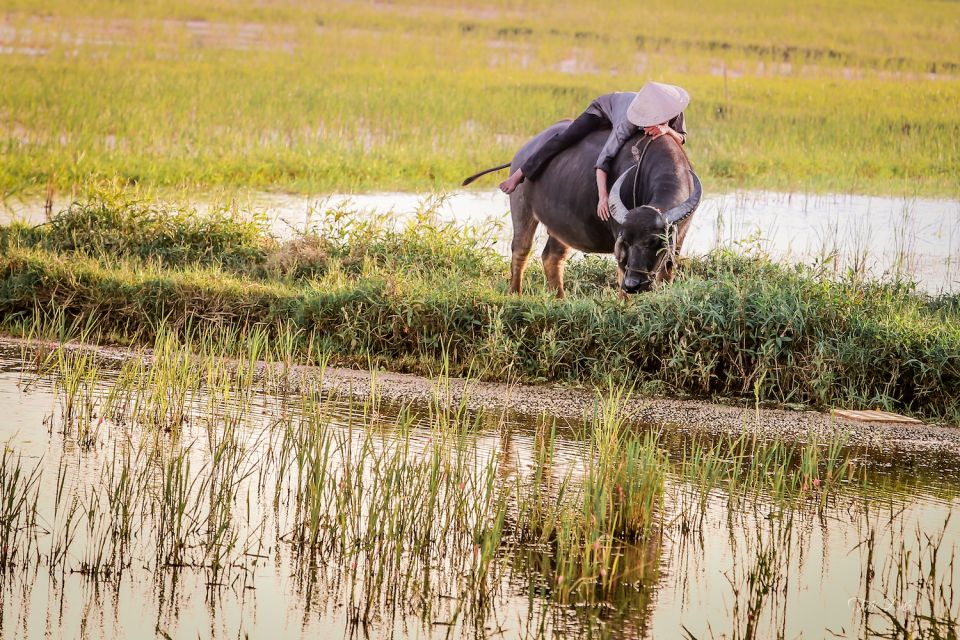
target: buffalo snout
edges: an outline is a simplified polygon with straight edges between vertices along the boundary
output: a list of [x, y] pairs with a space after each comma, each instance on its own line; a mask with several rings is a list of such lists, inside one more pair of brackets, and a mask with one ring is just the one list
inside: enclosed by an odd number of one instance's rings
[[621, 288], [626, 294], [634, 294], [647, 291], [651, 288], [651, 281], [649, 278], [641, 277], [630, 272], [628, 272], [624, 277]]

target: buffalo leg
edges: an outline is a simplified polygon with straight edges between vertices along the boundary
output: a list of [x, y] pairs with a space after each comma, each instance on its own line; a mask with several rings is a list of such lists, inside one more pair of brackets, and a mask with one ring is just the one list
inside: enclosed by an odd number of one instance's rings
[[547, 241], [542, 254], [543, 265], [548, 287], [555, 292], [558, 298], [563, 298], [565, 294], [563, 281], [565, 261], [571, 250], [570, 248], [552, 236], [550, 236]]
[[511, 245], [511, 277], [509, 290], [511, 294], [520, 294], [523, 276], [529, 256], [536, 230], [539, 223], [531, 214], [524, 215], [513, 215], [513, 237]]

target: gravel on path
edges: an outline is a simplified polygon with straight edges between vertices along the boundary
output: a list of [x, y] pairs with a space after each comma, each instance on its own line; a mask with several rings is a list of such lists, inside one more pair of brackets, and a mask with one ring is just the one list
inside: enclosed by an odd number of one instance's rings
[[[811, 433], [823, 438], [839, 432], [847, 435], [851, 444], [877, 448], [887, 452], [903, 451], [960, 454], [960, 429], [950, 425], [856, 422], [836, 418], [828, 413], [777, 408], [732, 406], [706, 400], [643, 396], [636, 394], [629, 401], [628, 417], [643, 423], [675, 431], [726, 434], [753, 432], [790, 439], [806, 439]], [[442, 380], [409, 374], [328, 367], [322, 368], [294, 364], [289, 371], [291, 388], [306, 389], [322, 377], [323, 387], [334, 392], [358, 397], [369, 396], [373, 380], [380, 398], [396, 402], [426, 403], [436, 398], [442, 384], [442, 396], [457, 404], [465, 401], [469, 409], [487, 411], [508, 411], [531, 418], [547, 415], [574, 420], [589, 417], [604, 394], [604, 390], [549, 384], [526, 385], [447, 378]], [[107, 358], [122, 360], [134, 357], [149, 356], [149, 349], [71, 344], [71, 348], [83, 349], [92, 348]], [[55, 344], [0, 337], [0, 348], [10, 351]]]

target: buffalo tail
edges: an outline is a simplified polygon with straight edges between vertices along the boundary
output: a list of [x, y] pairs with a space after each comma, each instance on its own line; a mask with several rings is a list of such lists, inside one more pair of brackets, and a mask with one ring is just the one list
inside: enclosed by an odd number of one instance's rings
[[507, 163], [492, 168], [486, 169], [475, 174], [467, 178], [462, 182], [461, 186], [466, 186], [484, 175], [510, 167], [512, 163]]

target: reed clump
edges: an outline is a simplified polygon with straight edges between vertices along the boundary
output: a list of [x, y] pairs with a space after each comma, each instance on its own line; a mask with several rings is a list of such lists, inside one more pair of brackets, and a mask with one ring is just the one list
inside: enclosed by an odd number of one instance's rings
[[16, 567], [26, 568], [35, 567], [38, 539], [42, 531], [38, 526], [37, 496], [39, 492], [42, 472], [40, 465], [29, 465], [19, 456], [5, 445], [0, 455], [0, 573], [5, 573]]
[[[417, 586], [412, 576], [439, 571], [441, 580], [459, 578], [457, 594], [475, 612], [486, 606], [503, 578], [503, 555], [549, 553], [549, 579], [556, 603], [598, 602], [649, 572], [648, 548], [674, 520], [664, 505], [666, 483], [688, 482], [706, 492], [720, 487], [729, 494], [728, 508], [737, 510], [746, 491], [780, 501], [788, 509], [805, 509], [808, 478], [827, 459], [831, 468], [850, 465], [841, 440], [799, 446], [756, 440], [713, 448], [694, 442], [689, 457], [673, 458], [658, 433], [640, 430], [625, 417], [633, 397], [624, 387], [610, 385], [574, 439], [583, 449], [574, 465], [556, 460], [557, 425], [545, 425], [538, 435], [530, 473], [478, 444], [486, 427], [482, 415], [468, 411], [466, 401], [451, 405], [441, 377], [434, 403], [385, 412], [375, 393], [337, 414], [319, 376], [275, 406], [264, 424], [251, 398], [270, 394], [284, 365], [279, 351], [264, 351], [264, 333], [236, 339], [231, 353], [222, 334], [194, 334], [187, 343], [161, 327], [152, 350], [118, 363], [109, 375], [90, 349], [59, 344], [36, 363], [28, 378], [70, 378], [78, 367], [96, 378], [95, 388], [61, 422], [106, 418], [108, 422], [92, 436], [63, 429], [63, 436], [98, 440], [115, 427], [125, 430], [96, 482], [70, 488], [60, 467], [50, 523], [51, 547], [33, 558], [54, 571], [69, 569], [104, 580], [119, 581], [133, 559], [148, 554], [153, 572], [204, 571], [214, 583], [245, 564], [242, 557], [264, 541], [266, 521], [296, 557], [301, 571], [327, 564], [346, 568], [350, 584], [363, 585], [364, 598], [352, 612], [358, 624], [367, 624], [401, 592], [412, 596]], [[33, 549], [30, 500], [41, 472], [25, 473], [19, 461], [4, 457], [2, 494], [14, 510], [11, 548]], [[853, 484], [853, 474], [837, 472], [818, 492], [832, 495]], [[785, 491], [779, 477], [800, 477], [804, 488]], [[65, 398], [77, 393], [71, 386], [59, 384], [54, 393]], [[703, 501], [690, 503], [688, 517], [703, 509]], [[689, 463], [712, 470], [699, 477]]]
[[[764, 637], [767, 615], [782, 615], [796, 548], [805, 549], [804, 532], [836, 525], [835, 514], [858, 521], [872, 514], [884, 528], [892, 525], [884, 497], [841, 435], [790, 442], [756, 435], [672, 439], [627, 419], [637, 400], [622, 385], [607, 385], [589, 416], [572, 428], [544, 418], [533, 433], [510, 433], [516, 424], [467, 410], [467, 401], [451, 402], [448, 377], [440, 376], [432, 403], [392, 407], [381, 400], [374, 381], [370, 394], [335, 398], [324, 383], [324, 358], [314, 376], [291, 387], [287, 376], [298, 328], [288, 324], [280, 338], [262, 329], [245, 336], [219, 330], [180, 336], [160, 325], [153, 347], [111, 364], [80, 344], [37, 345], [22, 380], [63, 400], [74, 388], [54, 381], [95, 370], [88, 400], [74, 404], [72, 420], [106, 418], [93, 443], [110, 442], [98, 472], [75, 472], [73, 454], [32, 472], [10, 452], [0, 460], [0, 529], [11, 555], [1, 557], [6, 575], [28, 576], [44, 567], [55, 577], [71, 574], [117, 589], [134, 569], [161, 584], [197, 575], [214, 593], [254, 581], [261, 561], [293, 577], [299, 598], [335, 603], [350, 628], [382, 628], [400, 617], [467, 629], [482, 628], [519, 589], [530, 599], [530, 619], [544, 625], [549, 615], [582, 612], [581, 625], [592, 628], [611, 606], [649, 606], [664, 567], [688, 567], [662, 555], [672, 548], [703, 549], [703, 536], [730, 540], [737, 562], [728, 576], [734, 599], [730, 620], [742, 637]], [[927, 630], [956, 620], [953, 595], [922, 582], [898, 580], [913, 573], [940, 585], [951, 558], [924, 555], [915, 571], [906, 545], [880, 582], [865, 582], [865, 595], [895, 585], [898, 597], [924, 597], [922, 614], [889, 622]], [[54, 412], [48, 419], [64, 441], [81, 433], [57, 428], [68, 415]], [[38, 501], [38, 490], [53, 466], [54, 490]], [[98, 460], [100, 447], [81, 447], [79, 461]], [[917, 532], [916, 547], [943, 541]], [[872, 628], [886, 623], [879, 614], [862, 622]], [[877, 560], [870, 553], [863, 565], [870, 574]], [[183, 387], [163, 381], [185, 379]]]
[[579, 438], [584, 439], [583, 464], [556, 477], [555, 451], [557, 434], [554, 426], [538, 432], [532, 473], [528, 476], [518, 475], [515, 481], [511, 526], [515, 541], [526, 554], [544, 554], [551, 573], [551, 588], [559, 602], [570, 602], [580, 599], [591, 601], [607, 596], [647, 564], [626, 565], [621, 557], [642, 548], [661, 524], [661, 506], [666, 478], [670, 469], [665, 451], [656, 433], [638, 431], [625, 420], [623, 409], [631, 397], [624, 389], [610, 389], [611, 394], [598, 404], [593, 417]]

